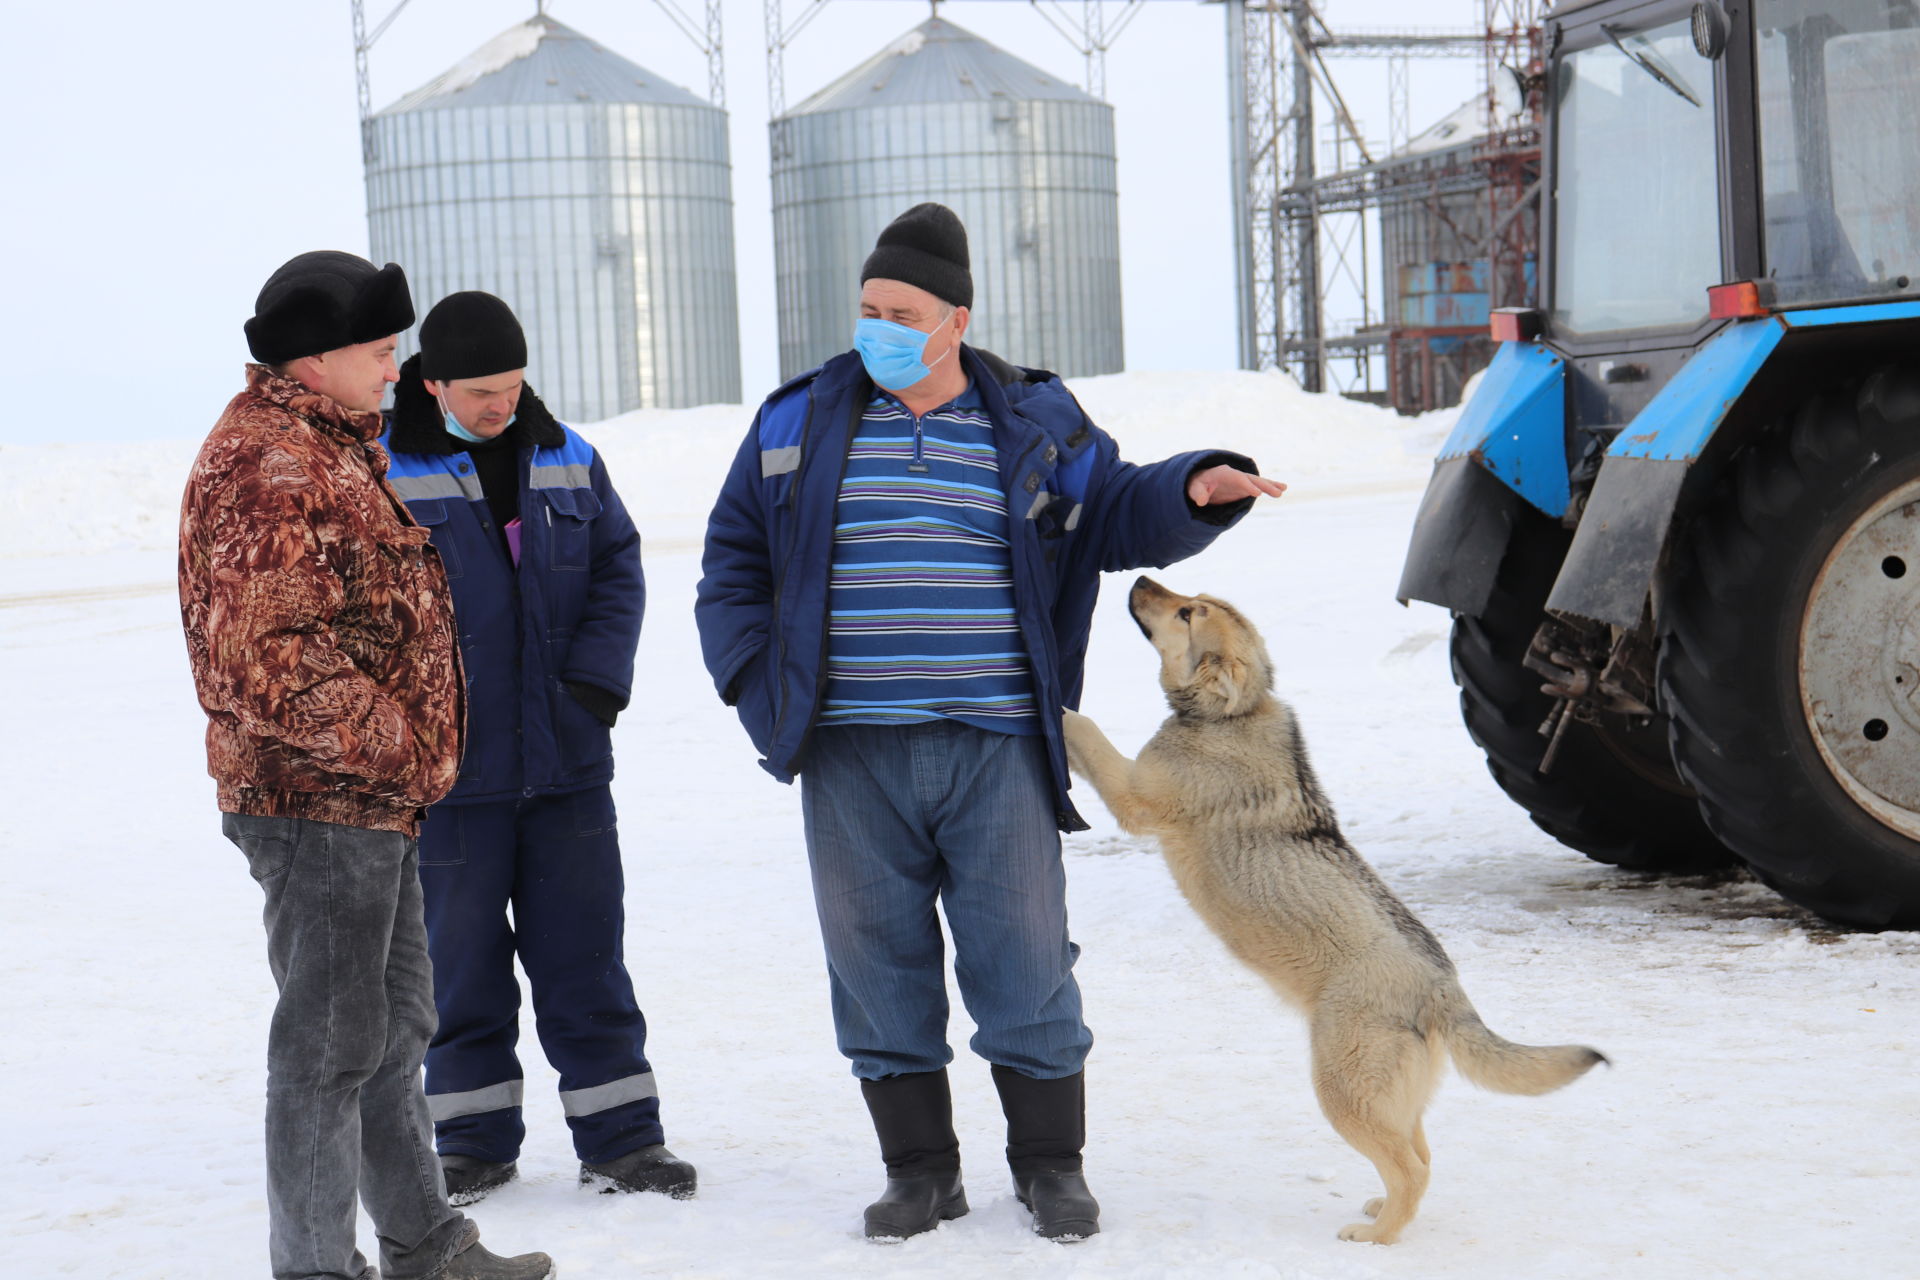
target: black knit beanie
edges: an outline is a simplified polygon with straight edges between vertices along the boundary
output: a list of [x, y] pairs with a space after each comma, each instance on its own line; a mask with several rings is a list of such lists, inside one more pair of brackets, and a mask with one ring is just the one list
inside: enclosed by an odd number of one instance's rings
[[895, 219], [880, 233], [876, 246], [861, 268], [861, 283], [876, 278], [895, 280], [921, 288], [957, 307], [971, 307], [973, 292], [966, 231], [956, 214], [944, 205], [930, 202], [916, 205]]
[[506, 301], [480, 290], [453, 293], [436, 304], [423, 320], [419, 336], [421, 377], [440, 381], [491, 376], [528, 367], [528, 349], [522, 327]]
[[249, 349], [257, 362], [273, 365], [396, 334], [412, 326], [415, 316], [404, 272], [396, 263], [378, 267], [357, 255], [336, 251], [313, 251], [291, 259], [272, 274], [257, 296], [255, 314], [244, 326]]

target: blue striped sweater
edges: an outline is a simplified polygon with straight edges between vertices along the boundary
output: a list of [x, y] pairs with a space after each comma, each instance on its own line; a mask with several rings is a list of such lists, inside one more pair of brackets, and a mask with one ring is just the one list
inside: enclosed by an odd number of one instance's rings
[[828, 682], [821, 724], [907, 724], [947, 718], [1006, 733], [1038, 734], [1030, 667], [1015, 617], [1007, 501], [1000, 483], [992, 425], [972, 384], [964, 394], [916, 421], [900, 402], [882, 391], [870, 401], [851, 445], [837, 503], [829, 599]]

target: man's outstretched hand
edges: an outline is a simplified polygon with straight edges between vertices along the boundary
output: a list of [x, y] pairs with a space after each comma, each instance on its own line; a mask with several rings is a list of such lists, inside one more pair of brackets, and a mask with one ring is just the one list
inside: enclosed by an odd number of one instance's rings
[[1227, 464], [1221, 464], [1197, 472], [1190, 478], [1187, 492], [1190, 502], [1199, 507], [1235, 502], [1242, 499], [1262, 496], [1279, 497], [1286, 491], [1287, 486], [1283, 483], [1241, 471]]

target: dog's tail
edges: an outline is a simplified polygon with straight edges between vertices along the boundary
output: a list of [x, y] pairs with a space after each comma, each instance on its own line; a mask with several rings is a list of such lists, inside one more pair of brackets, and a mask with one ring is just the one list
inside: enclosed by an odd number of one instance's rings
[[1436, 1002], [1437, 1026], [1456, 1066], [1467, 1079], [1478, 1086], [1503, 1093], [1537, 1095], [1559, 1089], [1608, 1059], [1594, 1048], [1579, 1045], [1531, 1046], [1512, 1043], [1488, 1029], [1458, 984], [1451, 982]]

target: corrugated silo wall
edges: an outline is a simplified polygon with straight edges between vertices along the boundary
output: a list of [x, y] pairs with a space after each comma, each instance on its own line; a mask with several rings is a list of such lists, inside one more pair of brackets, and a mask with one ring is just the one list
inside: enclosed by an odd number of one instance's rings
[[[376, 157], [367, 174], [372, 257], [405, 266], [420, 315], [448, 292], [480, 288], [508, 300], [526, 329], [530, 348], [529, 384], [565, 419], [586, 423], [640, 407], [676, 407], [740, 400], [738, 325], [726, 115], [715, 109], [672, 104], [582, 104], [430, 109], [374, 118]], [[415, 348], [409, 334], [402, 355]]]
[[916, 203], [931, 200], [951, 206], [968, 228], [975, 297], [969, 341], [1016, 363], [1074, 376], [1119, 372], [1124, 366], [1113, 110], [1104, 104], [1040, 100], [897, 105], [789, 116], [772, 124], [774, 214], [782, 376], [793, 376], [849, 348], [858, 305], [860, 267], [885, 224]]

